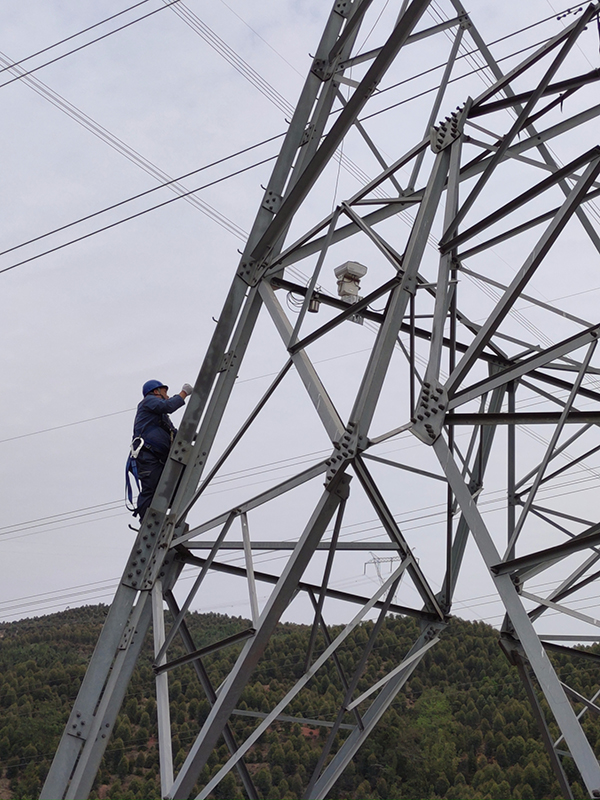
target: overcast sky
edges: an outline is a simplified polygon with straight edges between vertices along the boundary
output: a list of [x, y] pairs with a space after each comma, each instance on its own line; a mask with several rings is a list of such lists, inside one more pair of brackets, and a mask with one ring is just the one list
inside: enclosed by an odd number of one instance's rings
[[[109, 602], [133, 541], [123, 500], [124, 469], [134, 412], [145, 380], [156, 377], [178, 392], [183, 382], [193, 383], [259, 202], [273, 162], [268, 162], [196, 192], [194, 202], [182, 199], [36, 259], [41, 253], [177, 196], [168, 187], [43, 239], [0, 255], [0, 270], [34, 259], [0, 274], [0, 330], [5, 398], [10, 397], [0, 428], [2, 505], [0, 539], [3, 579], [0, 591], [0, 619], [10, 620], [89, 602]], [[130, 21], [137, 23], [4, 87], [15, 75], [1, 72], [2, 220], [0, 251], [4, 251], [175, 178], [207, 167], [181, 182], [190, 191], [277, 155], [280, 138], [216, 165], [211, 164], [283, 133], [329, 11], [320, 0], [188, 1], [167, 9], [160, 0], [149, 0], [112, 21], [20, 64], [27, 71]], [[0, 5], [1, 64], [16, 62], [129, 7], [121, 0], [84, 3], [70, 0], [7, 0]], [[245, 473], [223, 479], [220, 490], [226, 507], [260, 489], [260, 482], [290, 474], [289, 464], [264, 467], [288, 454], [300, 463], [328, 447], [323, 434], [303, 441], [293, 417], [304, 408], [292, 389], [271, 427], [270, 437], [291, 439], [289, 452], [273, 446], [268, 437], [246, 453]], [[467, 8], [488, 42], [551, 16], [563, 7], [548, 0], [474, 0]], [[258, 397], [282, 362], [280, 353], [270, 356], [271, 333], [265, 324], [258, 327], [259, 346], [241, 370], [237, 391], [241, 398]], [[485, 580], [462, 591], [466, 615], [498, 623], [498, 607], [486, 605], [490, 585]], [[319, 213], [359, 187], [350, 173], [331, 168]], [[408, 114], [402, 124], [385, 132], [394, 158], [415, 142], [423, 122]], [[498, 57], [557, 33], [563, 22], [554, 19], [496, 47]], [[378, 583], [367, 553], [349, 566], [345, 585], [366, 593]], [[399, 496], [395, 512], [409, 524], [427, 526], [428, 499]], [[200, 608], [235, 614], [247, 613], [242, 601], [216, 591]], [[582, 72], [597, 66], [598, 36], [592, 30], [574, 65]], [[355, 327], [345, 338], [346, 352], [364, 352], [372, 342], [372, 332]], [[431, 49], [424, 63], [406, 57], [401, 67], [405, 76], [427, 68], [437, 53]], [[416, 92], [435, 85], [435, 76], [416, 85]], [[371, 175], [374, 165], [361, 162], [358, 148], [355, 161]], [[415, 540], [417, 556], [425, 557], [427, 547]], [[417, 441], [408, 437], [397, 446], [411, 449]], [[591, 315], [599, 295], [588, 294]], [[232, 407], [232, 426], [244, 403]], [[600, 282], [590, 275], [588, 291]], [[337, 362], [341, 375], [349, 362]], [[332, 275], [326, 289], [336, 289]], [[321, 353], [322, 360], [341, 354]]]

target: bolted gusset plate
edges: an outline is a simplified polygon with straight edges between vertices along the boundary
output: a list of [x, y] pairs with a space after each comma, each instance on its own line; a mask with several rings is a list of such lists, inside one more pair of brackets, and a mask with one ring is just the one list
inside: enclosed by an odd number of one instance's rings
[[438, 153], [448, 147], [461, 136], [464, 130], [464, 126], [471, 103], [470, 98], [464, 105], [460, 106], [436, 126], [432, 127], [430, 133], [430, 145], [433, 152]]
[[428, 382], [424, 382], [422, 388], [414, 415], [411, 419], [412, 424], [411, 432], [424, 443], [429, 445], [433, 444], [442, 431], [448, 402], [446, 390], [440, 385], [436, 384], [432, 385]]

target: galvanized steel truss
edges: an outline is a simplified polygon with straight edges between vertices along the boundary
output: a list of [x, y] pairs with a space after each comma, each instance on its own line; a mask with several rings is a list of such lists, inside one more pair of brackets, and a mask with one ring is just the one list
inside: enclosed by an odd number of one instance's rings
[[[579, 720], [597, 705], [560, 681], [546, 653], [569, 635], [537, 632], [539, 619], [568, 617], [591, 629], [573, 634], [571, 641], [597, 641], [600, 622], [571, 605], [600, 577], [600, 523], [568, 502], [553, 502], [558, 480], [582, 468], [593, 474], [600, 414], [596, 346], [600, 327], [527, 291], [539, 274], [560, 272], [550, 252], [566, 231], [582, 233], [596, 265], [600, 246], [592, 201], [600, 194], [600, 145], [588, 122], [600, 114], [600, 104], [556, 116], [557, 108], [599, 79], [598, 69], [580, 75], [572, 53], [600, 7], [592, 2], [505, 74], [459, 1], [404, 0], [376, 26], [379, 46], [362, 53], [357, 43], [362, 24], [380, 11], [372, 0], [339, 0], [334, 4], [155, 496], [130, 557], [42, 793], [43, 798], [84, 798], [89, 794], [145, 636], [153, 622], [162, 794], [169, 798], [208, 797], [225, 775], [235, 769], [248, 797], [259, 797], [244, 758], [272, 723], [295, 721], [328, 728], [318, 765], [304, 787], [305, 798], [324, 798], [446, 626], [456, 588], [472, 537], [506, 612], [501, 644], [523, 678], [565, 797], [571, 796], [560, 758], [572, 757], [591, 796], [600, 796], [600, 768]], [[201, 503], [248, 432], [269, 420], [269, 405], [295, 372], [332, 447], [329, 456], [207, 519]], [[308, 597], [313, 617], [306, 662], [268, 712], [244, 712], [259, 723], [243, 742], [235, 737], [236, 707], [284, 612], [297, 596]], [[281, 340], [283, 366], [234, 434], [222, 421], [262, 310]], [[222, 641], [198, 649], [185, 620], [192, 603], [201, 608], [207, 576], [217, 573], [247, 584], [249, 625]], [[421, 109], [423, 137], [404, 144], [401, 111], [379, 108], [392, 67], [407, 80], [432, 42], [450, 46], [430, 107]], [[175, 776], [171, 744], [168, 675], [183, 664], [191, 664], [212, 708]], [[442, 578], [433, 586], [427, 556], [415, 557], [415, 543], [397, 522], [403, 486], [419, 480], [422, 493], [442, 492], [446, 519], [436, 527], [437, 551], [442, 553]], [[339, 353], [340, 333], [363, 321], [369, 352], [361, 372], [346, 391], [352, 401], [343, 413], [310, 353], [313, 346]], [[339, 147], [352, 133], [375, 159], [379, 173], [327, 213], [317, 213], [328, 166], [336, 159], [349, 166]], [[378, 268], [376, 285], [352, 305], [319, 286], [338, 255], [366, 245]], [[393, 670], [370, 686], [363, 677], [388, 613], [413, 616], [421, 632]], [[325, 485], [293, 540], [278, 534], [253, 536], [253, 514], [275, 502], [281, 523], [281, 501], [320, 481]], [[337, 588], [333, 577], [340, 554], [392, 550], [389, 575], [371, 595]], [[330, 659], [337, 672], [344, 699], [332, 720], [319, 720], [287, 714], [285, 710]], [[485, 91], [468, 96], [445, 118], [461, 61], [476, 52], [491, 77]], [[355, 495], [376, 514], [378, 541], [342, 536]], [[487, 481], [498, 483], [499, 464], [506, 470], [502, 489], [506, 524], [503, 534], [479, 512]], [[557, 326], [543, 342], [527, 319], [534, 341], [517, 336], [512, 321], [524, 301]], [[365, 618], [373, 620], [362, 655], [349, 675], [338, 656], [347, 638]], [[239, 646], [234, 666], [219, 688], [213, 686], [203, 660], [217, 649]], [[521, 242], [521, 257], [510, 280], [500, 281], [489, 260], [494, 248]], [[382, 457], [381, 445], [412, 434], [425, 460]], [[198, 778], [222, 736], [231, 756], [197, 793]], [[523, 450], [519, 436], [533, 424], [551, 432], [538, 453]], [[357, 609], [348, 624], [333, 631], [326, 622], [330, 602]], [[370, 121], [377, 113], [398, 131], [391, 159], [378, 141], [384, 129]], [[283, 569], [259, 571], [255, 554], [267, 550], [285, 554]], [[530, 581], [547, 570], [563, 569], [555, 588], [533, 590]], [[463, 285], [466, 280], [497, 295], [487, 310]], [[391, 392], [395, 409], [392, 427], [380, 430], [378, 413]], [[584, 292], [588, 273], [578, 263], [569, 265], [569, 283]], [[550, 148], [569, 138], [569, 163], [559, 164]], [[193, 585], [179, 600], [183, 567], [197, 572]], [[295, 318], [280, 300], [286, 292], [299, 298]], [[555, 721], [548, 727], [538, 701], [544, 695]], [[173, 640], [182, 641], [187, 656], [170, 657]], [[226, 553], [243, 552], [242, 566], [227, 562]], [[312, 266], [306, 281], [297, 278], [301, 261]], [[395, 595], [406, 582], [413, 594]]]

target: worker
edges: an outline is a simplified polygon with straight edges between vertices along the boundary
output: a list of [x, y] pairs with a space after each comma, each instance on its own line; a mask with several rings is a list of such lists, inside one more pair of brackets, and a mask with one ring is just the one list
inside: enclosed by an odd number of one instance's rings
[[133, 429], [133, 438], [127, 470], [136, 475], [141, 487], [133, 515], [138, 516], [141, 523], [150, 504], [164, 468], [176, 430], [168, 415], [184, 405], [185, 398], [191, 394], [194, 388], [186, 382], [179, 394], [169, 397], [168, 386], [157, 380], [149, 380], [142, 387], [143, 399], [138, 406]]

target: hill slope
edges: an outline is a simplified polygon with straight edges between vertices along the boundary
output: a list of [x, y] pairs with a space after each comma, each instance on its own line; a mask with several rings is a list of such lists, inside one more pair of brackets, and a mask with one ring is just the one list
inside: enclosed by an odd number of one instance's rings
[[[509, 665], [499, 647], [495, 630], [484, 624], [453, 620], [439, 644], [430, 650], [414, 676], [332, 791], [331, 798], [445, 798], [451, 800], [561, 797], [516, 671]], [[89, 606], [0, 626], [0, 800], [37, 798], [107, 611], [106, 606]], [[119, 800], [159, 798], [156, 714], [149, 646], [134, 675], [91, 797]], [[317, 760], [319, 740], [327, 729], [280, 723], [262, 738], [246, 759], [261, 794], [270, 800], [299, 797]], [[283, 695], [288, 671], [302, 672], [309, 632], [305, 626], [282, 624], [237, 707], [242, 711], [266, 711]], [[190, 666], [170, 674], [175, 765], [179, 766], [209, 706]], [[317, 674], [302, 697], [287, 708], [287, 714], [330, 720], [342, 689], [335, 671], [323, 669]], [[394, 616], [387, 621], [382, 644], [368, 664], [369, 680], [377, 679], [395, 666], [414, 634], [414, 621]], [[247, 621], [218, 614], [193, 614], [190, 624], [199, 647], [247, 626]], [[600, 682], [596, 665], [582, 659], [573, 660], [561, 655], [553, 660], [562, 677], [583, 694], [591, 697]], [[205, 659], [205, 666], [217, 686], [238, 652], [232, 648]], [[339, 658], [348, 670], [355, 661], [355, 647], [367, 639], [371, 623], [364, 624], [353, 633]], [[232, 774], [221, 783], [215, 796], [231, 800], [244, 796]], [[205, 782], [226, 756], [225, 745], [211, 758], [201, 778]], [[576, 797], [586, 797], [572, 764], [565, 763]], [[600, 749], [600, 728], [594, 719], [585, 717], [585, 728]], [[239, 716], [236, 723], [239, 733], [253, 729], [257, 722], [250, 716]]]

